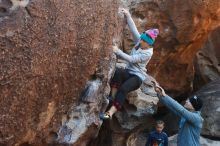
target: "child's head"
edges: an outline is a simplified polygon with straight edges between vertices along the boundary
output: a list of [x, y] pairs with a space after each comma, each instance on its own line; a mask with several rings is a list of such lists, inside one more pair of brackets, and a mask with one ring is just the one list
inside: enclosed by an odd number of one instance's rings
[[162, 120], [157, 120], [156, 122], [156, 126], [155, 127], [157, 132], [160, 133], [161, 133], [164, 128], [165, 124]]

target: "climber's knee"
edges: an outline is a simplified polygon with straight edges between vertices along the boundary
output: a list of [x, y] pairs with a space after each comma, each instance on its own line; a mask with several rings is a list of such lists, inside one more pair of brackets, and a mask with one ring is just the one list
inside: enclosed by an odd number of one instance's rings
[[113, 107], [114, 105], [118, 111], [119, 110], [122, 108], [121, 102], [120, 104], [116, 99], [113, 103]]

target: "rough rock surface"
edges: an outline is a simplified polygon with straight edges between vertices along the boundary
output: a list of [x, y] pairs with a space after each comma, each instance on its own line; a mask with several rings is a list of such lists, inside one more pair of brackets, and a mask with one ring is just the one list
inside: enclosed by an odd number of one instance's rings
[[[67, 0], [63, 1], [57, 0], [33, 0], [27, 5], [14, 5], [8, 0], [0, 0], [0, 116], [0, 145], [42, 145], [55, 142], [62, 143], [72, 143], [83, 146], [93, 137], [98, 130], [97, 121], [100, 108], [104, 98], [104, 94], [108, 94], [109, 88], [107, 83], [111, 75], [110, 62], [114, 63], [111, 58], [112, 54], [111, 48], [113, 37], [118, 37], [122, 27], [120, 24], [117, 13], [119, 3], [115, 0]], [[88, 99], [84, 94], [83, 103], [79, 98], [81, 93], [86, 85], [86, 83], [92, 86], [87, 88], [94, 91]], [[90, 79], [90, 83], [86, 82]]]
[[[219, 26], [220, 16], [220, 0], [186, 0], [182, 1], [178, 0], [167, 0], [163, 1], [159, 0], [141, 0], [135, 1], [129, 0], [125, 0], [131, 11], [140, 32], [141, 32], [152, 27], [158, 27], [160, 30], [160, 36], [156, 42], [154, 51], [154, 55], [148, 66], [148, 72], [167, 90], [173, 95], [177, 96], [192, 90], [192, 84], [194, 76], [193, 60], [195, 55], [202, 46], [207, 39], [209, 32]], [[129, 31], [127, 30], [125, 33], [124, 46], [125, 50], [129, 51], [133, 45], [132, 39]]]
[[[219, 146], [220, 145], [220, 141], [211, 140], [203, 137], [201, 135], [200, 140], [201, 146]], [[170, 137], [169, 138], [169, 146], [177, 146], [177, 135], [175, 135]]]
[[199, 50], [196, 56], [195, 63], [195, 71], [194, 86], [194, 90], [196, 90], [198, 89], [207, 83], [211, 81], [215, 81], [216, 79], [220, 77], [220, 48], [219, 50], [220, 42], [220, 27], [219, 27], [212, 31], [208, 37], [207, 41], [204, 45], [201, 50]]
[[204, 103], [204, 105], [202, 111], [202, 115], [205, 120], [204, 119], [204, 123], [202, 133], [204, 135], [220, 139], [220, 76], [219, 78], [212, 82], [206, 85], [200, 89], [197, 93], [197, 95], [203, 99]]

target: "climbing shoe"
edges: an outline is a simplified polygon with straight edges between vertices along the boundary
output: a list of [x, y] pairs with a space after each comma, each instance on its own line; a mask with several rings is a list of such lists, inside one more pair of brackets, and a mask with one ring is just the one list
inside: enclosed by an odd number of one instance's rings
[[111, 118], [110, 114], [107, 112], [105, 113], [100, 113], [99, 117], [100, 117], [101, 120], [110, 120]]
[[109, 102], [109, 106], [111, 106], [113, 104], [113, 100], [114, 100], [112, 96], [108, 96], [107, 98]]

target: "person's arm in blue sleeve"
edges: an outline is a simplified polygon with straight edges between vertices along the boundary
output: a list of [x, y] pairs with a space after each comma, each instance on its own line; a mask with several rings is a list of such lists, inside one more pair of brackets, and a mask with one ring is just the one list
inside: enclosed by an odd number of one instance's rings
[[164, 146], [168, 146], [168, 136], [166, 134]]
[[161, 96], [163, 95], [157, 94], [158, 97], [163, 104], [167, 106], [166, 107], [170, 110], [175, 114], [178, 115], [178, 113], [174, 107], [171, 107], [174, 105], [169, 103], [171, 102], [167, 102], [167, 100], [162, 100], [163, 97]]
[[147, 141], [147, 142], [145, 146], [151, 146], [151, 140], [152, 142], [151, 135], [149, 135]]
[[200, 120], [200, 117], [196, 114], [192, 112], [189, 111], [176, 101], [167, 95], [168, 96], [161, 96], [160, 99], [162, 102], [163, 103], [170, 109], [179, 116], [184, 118], [188, 121], [192, 123], [193, 123], [197, 124]]
[[184, 118], [188, 121], [192, 123], [196, 124], [201, 120], [199, 116], [198, 115], [194, 113], [189, 111], [176, 101], [167, 95], [166, 95], [164, 91], [161, 87], [157, 86], [155, 86], [155, 90], [158, 94], [160, 96], [158, 96], [161, 102], [172, 111], [179, 116]]

